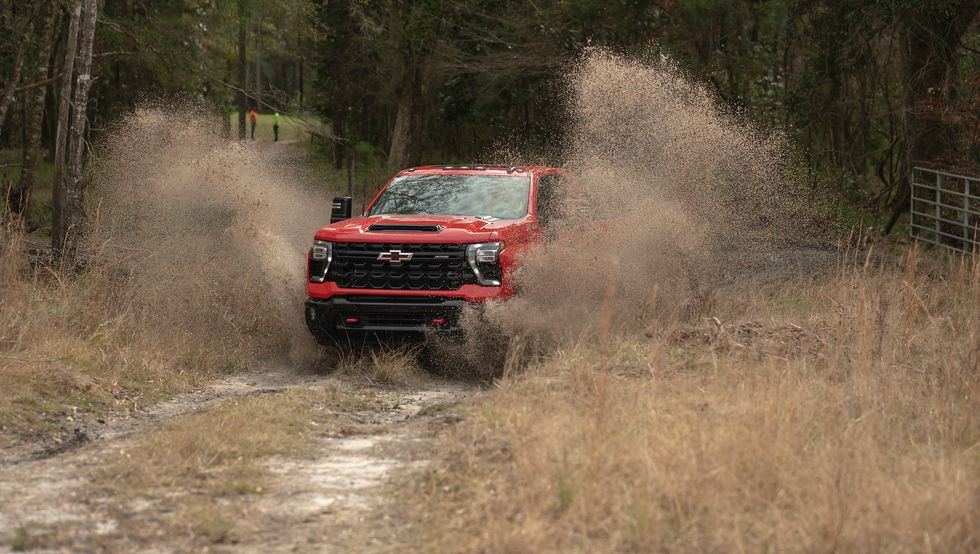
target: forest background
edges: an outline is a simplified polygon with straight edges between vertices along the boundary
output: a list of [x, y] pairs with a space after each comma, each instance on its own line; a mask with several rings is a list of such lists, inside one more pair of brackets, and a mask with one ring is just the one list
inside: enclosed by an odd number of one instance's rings
[[[602, 48], [656, 62], [666, 57], [713, 94], [725, 108], [766, 129], [785, 133], [814, 192], [843, 207], [844, 224], [862, 220], [891, 232], [907, 212], [910, 168], [919, 164], [976, 176], [980, 167], [980, 3], [972, 0], [669, 0], [652, 1], [324, 0], [3, 0], [0, 7], [0, 119], [0, 189], [7, 201], [6, 216], [16, 216], [37, 236], [52, 236], [56, 246], [79, 213], [86, 183], [85, 161], [118, 119], [148, 101], [200, 106], [227, 118], [229, 136], [246, 137], [246, 112], [283, 113], [294, 132], [288, 137], [312, 149], [338, 180], [354, 165], [352, 180], [372, 192], [392, 170], [424, 163], [485, 162], [503, 146], [531, 161], [556, 161], [566, 129], [562, 73], [589, 48]], [[173, 113], [175, 126], [202, 114], [189, 110]]]

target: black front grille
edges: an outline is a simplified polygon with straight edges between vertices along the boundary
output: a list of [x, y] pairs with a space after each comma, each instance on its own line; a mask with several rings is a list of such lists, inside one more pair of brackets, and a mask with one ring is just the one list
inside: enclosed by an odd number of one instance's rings
[[[475, 278], [465, 259], [465, 245], [439, 244], [357, 243], [334, 243], [332, 260], [327, 279], [344, 288], [362, 289], [413, 290], [457, 290], [465, 283], [475, 282]], [[379, 259], [379, 255], [395, 252], [394, 256], [412, 254], [411, 259], [398, 263]]]

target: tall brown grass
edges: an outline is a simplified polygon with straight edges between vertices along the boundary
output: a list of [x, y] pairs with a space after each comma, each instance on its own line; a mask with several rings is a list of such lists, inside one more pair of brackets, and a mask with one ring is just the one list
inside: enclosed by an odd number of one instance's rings
[[441, 444], [442, 462], [430, 470], [416, 498], [425, 541], [432, 550], [509, 552], [710, 551], [977, 552], [980, 543], [980, 258], [960, 257], [924, 268], [914, 248], [899, 269], [865, 264], [810, 283], [786, 283], [719, 301], [698, 325], [657, 330], [647, 342], [609, 343], [606, 353], [590, 344], [569, 345], [522, 372], [513, 372], [501, 379], [497, 393], [484, 397]]
[[255, 356], [257, 347], [248, 336], [227, 325], [224, 332], [175, 320], [173, 311], [147, 302], [140, 292], [142, 285], [130, 275], [106, 270], [96, 252], [85, 253], [85, 268], [60, 268], [41, 258], [34, 264], [24, 254], [23, 236], [11, 229], [0, 229], [0, 445], [18, 437], [44, 435], [73, 427], [79, 416], [102, 413], [113, 406], [129, 410], [193, 387], [216, 374], [236, 369]]

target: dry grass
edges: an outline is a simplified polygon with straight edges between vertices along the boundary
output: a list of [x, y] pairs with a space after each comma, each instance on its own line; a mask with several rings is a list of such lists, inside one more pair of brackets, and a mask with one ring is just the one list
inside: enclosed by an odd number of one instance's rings
[[315, 417], [309, 391], [293, 391], [286, 394], [271, 394], [230, 401], [210, 410], [178, 419], [159, 430], [140, 438], [133, 447], [122, 452], [104, 468], [99, 477], [105, 484], [121, 493], [142, 493], [160, 488], [185, 487], [208, 490], [212, 493], [247, 491], [251, 487], [240, 485], [256, 477], [255, 461], [273, 455], [288, 455], [304, 442], [304, 433], [313, 429], [311, 422]]
[[98, 475], [101, 484], [124, 495], [140, 494], [160, 488], [187, 487], [195, 489], [207, 489], [216, 495], [253, 491], [254, 487], [245, 485], [251, 478], [261, 476], [255, 465], [256, 461], [275, 455], [288, 455], [307, 442], [309, 433], [322, 431], [322, 407], [337, 404], [340, 391], [330, 388], [315, 390], [296, 389], [282, 394], [269, 394], [228, 401], [212, 409], [180, 418], [153, 432], [141, 437], [130, 448], [115, 453]]
[[[233, 370], [254, 361], [258, 356], [288, 358], [296, 364], [316, 365], [317, 350], [302, 322], [304, 255], [312, 231], [295, 221], [318, 221], [325, 209], [321, 182], [306, 169], [306, 156], [301, 151], [245, 149], [222, 138], [211, 119], [195, 106], [142, 107], [114, 124], [112, 136], [97, 149], [90, 172], [83, 225], [72, 230], [82, 266], [68, 268], [27, 265], [21, 237], [15, 229], [0, 228], [0, 445], [12, 437], [24, 438], [67, 427], [68, 418], [113, 407], [152, 402], [180, 390], [192, 389], [217, 373]], [[173, 111], [197, 114], [178, 129], [169, 124]]]
[[97, 258], [88, 258], [89, 267], [78, 271], [64, 271], [42, 264], [31, 266], [25, 258], [20, 235], [0, 229], [0, 446], [17, 439], [44, 437], [73, 427], [72, 420], [114, 409], [132, 409], [196, 387], [218, 374], [231, 372], [247, 364], [264, 345], [253, 343], [247, 331], [233, 327], [234, 321], [225, 313], [225, 327], [221, 327], [221, 307], [199, 306], [198, 311], [211, 310], [218, 321], [209, 321], [207, 326], [173, 319], [181, 313], [147, 300], [146, 287], [130, 275], [104, 269]]
[[392, 346], [381, 345], [359, 352], [345, 353], [337, 363], [336, 370], [339, 374], [364, 377], [374, 384], [408, 385], [422, 381], [427, 377], [418, 365], [419, 348], [415, 346]]
[[497, 392], [473, 406], [465, 422], [440, 441], [444, 462], [432, 469], [415, 499], [427, 549], [438, 551], [550, 552], [655, 551], [716, 551], [977, 552], [980, 542], [980, 258], [955, 259], [924, 271], [912, 250], [903, 269], [851, 268], [821, 282], [746, 294], [714, 306], [710, 318], [693, 328], [655, 331], [647, 341], [610, 344], [603, 357], [590, 345], [569, 346], [523, 372], [504, 376]]

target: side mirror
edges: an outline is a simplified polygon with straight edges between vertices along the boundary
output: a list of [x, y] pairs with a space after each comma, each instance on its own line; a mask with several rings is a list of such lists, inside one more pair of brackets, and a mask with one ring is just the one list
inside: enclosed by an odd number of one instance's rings
[[350, 219], [352, 215], [352, 197], [341, 196], [333, 198], [330, 223], [335, 223], [346, 219]]

